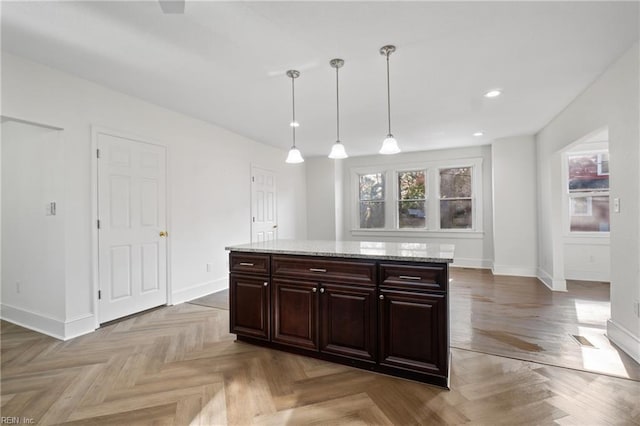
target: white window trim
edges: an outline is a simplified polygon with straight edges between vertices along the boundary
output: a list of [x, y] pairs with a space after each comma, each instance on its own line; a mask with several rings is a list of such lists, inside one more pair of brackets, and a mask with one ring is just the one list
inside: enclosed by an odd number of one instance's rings
[[[483, 238], [484, 234], [483, 227], [483, 158], [473, 158], [422, 162], [416, 163], [402, 163], [350, 168], [350, 177], [351, 195], [349, 204], [351, 221], [351, 236], [377, 237], [435, 237], [462, 238]], [[439, 168], [472, 167], [472, 228], [458, 229], [440, 229], [440, 215]], [[426, 190], [427, 206], [427, 225], [426, 229], [418, 228], [398, 228], [397, 200], [398, 201], [397, 173], [411, 170], [426, 170], [427, 184]], [[359, 175], [369, 173], [383, 173], [385, 177], [385, 228], [359, 228]]]

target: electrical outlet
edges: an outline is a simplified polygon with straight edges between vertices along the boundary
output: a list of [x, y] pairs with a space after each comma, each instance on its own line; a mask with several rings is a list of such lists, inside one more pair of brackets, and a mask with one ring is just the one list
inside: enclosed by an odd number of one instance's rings
[[22, 282], [18, 281], [16, 283], [16, 293], [19, 294], [21, 293], [21, 283]]

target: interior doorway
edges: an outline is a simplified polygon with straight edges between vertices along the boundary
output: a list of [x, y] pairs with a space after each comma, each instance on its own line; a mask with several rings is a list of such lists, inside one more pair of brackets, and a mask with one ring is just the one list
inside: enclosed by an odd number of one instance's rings
[[103, 323], [152, 308], [167, 303], [167, 203], [166, 190], [167, 184], [166, 147], [105, 131], [95, 131], [97, 167], [98, 289], [98, 322]]
[[253, 166], [251, 170], [251, 242], [260, 242], [276, 240], [278, 235], [277, 212], [277, 197], [276, 174], [272, 171]]

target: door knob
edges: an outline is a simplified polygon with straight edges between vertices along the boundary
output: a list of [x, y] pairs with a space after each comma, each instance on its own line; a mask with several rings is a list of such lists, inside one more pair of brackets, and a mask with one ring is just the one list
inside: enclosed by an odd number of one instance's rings
[[273, 229], [276, 229], [278, 226], [279, 225], [273, 225]]
[[321, 293], [324, 293], [325, 291], [324, 287], [323, 289], [322, 287], [320, 290]]
[[384, 299], [384, 295], [379, 295], [379, 299], [382, 300]]
[[165, 231], [160, 231], [159, 234], [160, 237], [167, 237], [168, 235], [169, 234]]

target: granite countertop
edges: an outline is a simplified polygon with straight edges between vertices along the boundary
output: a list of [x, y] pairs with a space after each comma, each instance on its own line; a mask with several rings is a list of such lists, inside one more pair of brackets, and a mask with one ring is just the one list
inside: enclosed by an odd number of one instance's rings
[[225, 247], [226, 250], [240, 252], [301, 255], [335, 257], [409, 261], [416, 262], [428, 262], [449, 263], [453, 262], [454, 250], [454, 244], [421, 243], [417, 242], [370, 242], [348, 241], [298, 240], [276, 240], [264, 242], [236, 245]]

